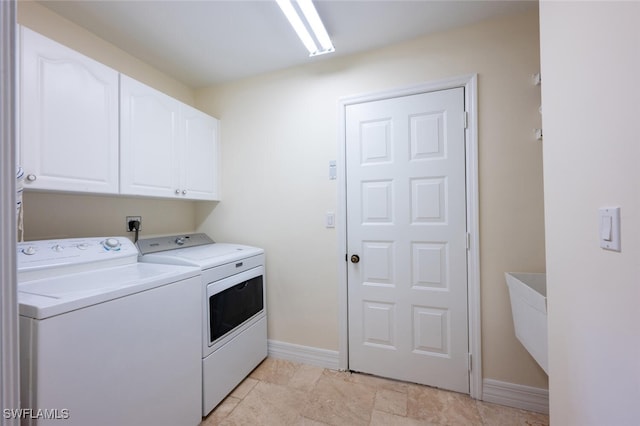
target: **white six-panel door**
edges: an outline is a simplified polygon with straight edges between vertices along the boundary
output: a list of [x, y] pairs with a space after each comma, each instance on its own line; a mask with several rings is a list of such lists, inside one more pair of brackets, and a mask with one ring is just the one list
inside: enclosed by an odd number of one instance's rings
[[357, 371], [469, 393], [466, 196], [465, 175], [464, 88], [446, 90], [350, 105], [346, 106], [346, 154], [348, 271], [349, 369]]

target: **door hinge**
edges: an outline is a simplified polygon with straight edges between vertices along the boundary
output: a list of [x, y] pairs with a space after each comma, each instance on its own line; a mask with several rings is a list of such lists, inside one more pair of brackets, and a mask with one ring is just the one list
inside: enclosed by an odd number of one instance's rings
[[465, 110], [463, 113], [463, 117], [464, 129], [467, 129], [468, 127], [468, 114]]
[[471, 246], [471, 234], [468, 232], [467, 231], [466, 238], [466, 249], [469, 250], [470, 250]]
[[472, 370], [472, 355], [470, 352], [468, 355], [468, 371], [471, 372]]

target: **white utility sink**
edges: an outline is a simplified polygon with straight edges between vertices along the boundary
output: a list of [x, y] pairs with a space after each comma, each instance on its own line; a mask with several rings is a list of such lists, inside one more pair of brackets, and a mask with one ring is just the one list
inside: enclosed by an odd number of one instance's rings
[[548, 334], [547, 321], [546, 282], [546, 273], [522, 273], [506, 272], [505, 276], [509, 291], [516, 337], [548, 375], [548, 349], [547, 338]]

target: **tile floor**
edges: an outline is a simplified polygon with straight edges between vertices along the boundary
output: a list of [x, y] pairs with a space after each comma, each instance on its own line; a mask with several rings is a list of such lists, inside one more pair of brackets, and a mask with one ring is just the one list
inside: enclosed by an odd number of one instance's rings
[[226, 425], [272, 425], [276, 426], [297, 425], [303, 426], [312, 425], [381, 425], [385, 426], [398, 425], [498, 425], [502, 426], [523, 425], [540, 426], [549, 424], [549, 417], [545, 415], [477, 401], [465, 395], [418, 385], [384, 379], [367, 375], [335, 371], [278, 359], [266, 358], [199, 426]]

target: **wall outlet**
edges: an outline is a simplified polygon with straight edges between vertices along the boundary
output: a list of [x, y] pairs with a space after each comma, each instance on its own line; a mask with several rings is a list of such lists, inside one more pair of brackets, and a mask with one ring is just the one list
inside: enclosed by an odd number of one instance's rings
[[142, 230], [141, 226], [142, 222], [142, 217], [140, 216], [126, 216], [126, 221], [125, 226], [126, 232], [133, 232], [133, 229], [130, 229], [130, 225], [129, 225], [131, 221], [137, 221], [139, 222], [139, 226], [138, 230]]

